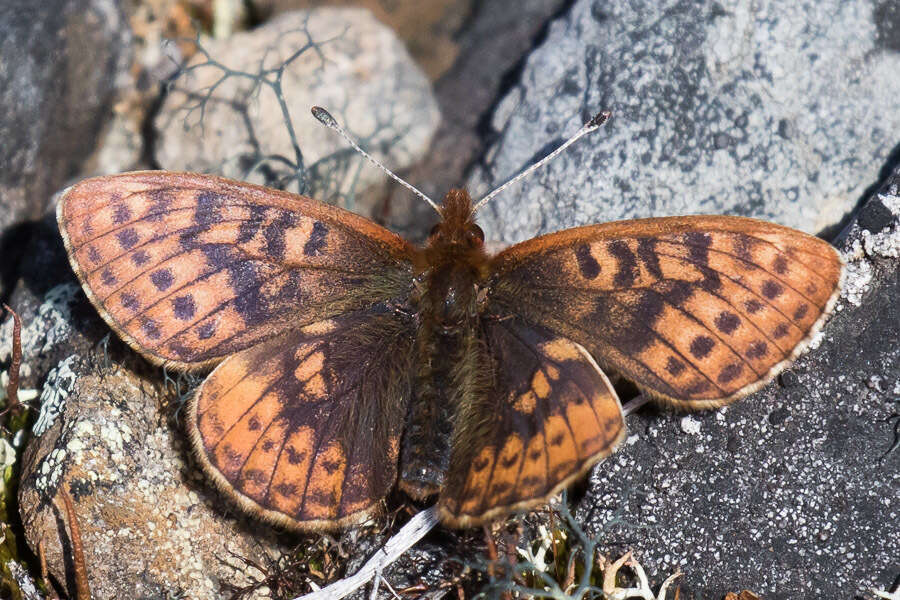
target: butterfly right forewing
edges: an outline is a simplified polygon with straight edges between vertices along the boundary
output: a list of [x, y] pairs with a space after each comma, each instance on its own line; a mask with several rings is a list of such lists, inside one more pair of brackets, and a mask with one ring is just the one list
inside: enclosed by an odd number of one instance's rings
[[688, 407], [718, 406], [759, 388], [801, 351], [827, 318], [838, 295], [843, 264], [835, 249], [822, 240], [785, 227], [746, 218], [709, 216], [636, 220], [583, 227], [542, 236], [514, 246], [498, 254], [491, 267], [489, 313], [519, 315], [527, 321], [544, 326], [585, 346], [603, 367], [612, 368], [654, 396]]

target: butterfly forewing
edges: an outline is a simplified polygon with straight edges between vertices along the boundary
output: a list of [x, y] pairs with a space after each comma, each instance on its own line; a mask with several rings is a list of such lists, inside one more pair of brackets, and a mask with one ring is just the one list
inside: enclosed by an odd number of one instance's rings
[[842, 273], [842, 261], [828, 243], [797, 231], [752, 219], [712, 216], [637, 220], [578, 228], [536, 238], [509, 248], [494, 259], [490, 311], [517, 314], [567, 336], [585, 346], [602, 365], [610, 366], [655, 396], [694, 407], [718, 405], [755, 390], [766, 382], [800, 351], [820, 327], [836, 299]]
[[607, 378], [588, 354], [578, 344], [540, 328], [509, 318], [484, 320], [483, 327], [485, 366], [491, 371], [483, 378], [487, 383], [482, 393], [461, 408], [453, 443], [449, 472], [439, 500], [440, 514], [445, 521], [457, 526], [472, 526], [513, 510], [522, 510], [541, 504], [592, 465], [612, 452], [624, 435], [624, 422], [619, 401]]
[[410, 392], [413, 335], [412, 322], [378, 307], [322, 321], [266, 341], [223, 361], [204, 382], [190, 403], [188, 427], [196, 454], [212, 478], [250, 512], [294, 529], [317, 529], [332, 528], [361, 520], [373, 511], [396, 481], [400, 438]]
[[155, 362], [190, 368], [211, 363], [280, 333], [287, 326], [294, 327], [407, 294], [411, 283], [411, 246], [399, 237], [359, 216], [303, 197], [211, 176], [162, 172], [139, 172], [87, 180], [70, 188], [59, 202], [58, 220], [72, 265], [92, 301], [110, 325], [133, 347]]

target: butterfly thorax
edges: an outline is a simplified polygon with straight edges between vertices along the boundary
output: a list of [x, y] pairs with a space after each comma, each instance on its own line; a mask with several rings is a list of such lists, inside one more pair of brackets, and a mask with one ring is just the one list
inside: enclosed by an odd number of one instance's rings
[[474, 221], [470, 196], [463, 190], [451, 190], [445, 198], [439, 223], [433, 229], [426, 246], [421, 252], [417, 269], [419, 290], [412, 298], [418, 319], [416, 375], [401, 460], [401, 485], [412, 497], [423, 498], [440, 490], [449, 464], [450, 448], [456, 410], [476, 385], [477, 324], [483, 300], [481, 289], [487, 277], [488, 258], [483, 245], [483, 233]]

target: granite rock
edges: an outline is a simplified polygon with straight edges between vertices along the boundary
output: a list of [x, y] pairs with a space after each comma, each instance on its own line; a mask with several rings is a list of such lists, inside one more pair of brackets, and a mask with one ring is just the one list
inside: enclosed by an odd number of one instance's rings
[[[36, 552], [38, 541], [43, 545], [51, 575], [69, 594], [73, 591], [71, 521], [62, 498], [66, 494], [71, 498], [80, 533], [93, 598], [182, 597], [211, 599], [224, 597], [223, 583], [242, 588], [253, 583], [246, 560], [261, 564], [280, 551], [272, 533], [237, 525], [214, 501], [188, 460], [178, 430], [160, 418], [159, 407], [164, 396], [154, 383], [158, 378], [139, 377], [130, 369], [104, 364], [100, 354], [92, 354], [93, 363], [73, 354], [52, 371], [43, 388], [41, 412], [23, 460], [19, 499], [23, 524], [29, 544]], [[261, 592], [244, 597], [268, 597]]]
[[[286, 64], [281, 81], [284, 98], [309, 177], [306, 193], [322, 201], [340, 201], [346, 207], [357, 208], [357, 196], [375, 182], [386, 186], [386, 176], [350, 150], [339, 135], [320, 124], [309, 112], [313, 105], [324, 106], [367, 149], [390, 168], [400, 169], [418, 158], [428, 144], [440, 118], [428, 82], [395, 35], [374, 19], [368, 11], [357, 9], [318, 9], [283, 14], [255, 30], [237, 33], [224, 40], [203, 40], [202, 45], [209, 57], [227, 67], [254, 74]], [[159, 136], [153, 156], [164, 169], [210, 172], [272, 185], [289, 181], [294, 171], [278, 159], [267, 161], [262, 169], [249, 170], [264, 156], [296, 157], [277, 97], [269, 87], [247, 77], [224, 77], [221, 67], [201, 65], [207, 57], [201, 52], [189, 64], [190, 71], [178, 78], [154, 122]], [[212, 95], [200, 106], [207, 92]]]
[[544, 44], [530, 55], [520, 79], [498, 106], [492, 124], [501, 136], [471, 180], [471, 188], [479, 194], [504, 181], [539, 157], [602, 108], [615, 113], [605, 130], [580, 143], [520, 186], [495, 199], [482, 214], [489, 236], [511, 242], [570, 226], [636, 217], [713, 213], [754, 216], [815, 233], [834, 226], [854, 208], [897, 143], [900, 54], [895, 49], [897, 11], [882, 11], [874, 0], [745, 3], [734, 0], [706, 3], [680, 1], [610, 3], [578, 0], [564, 17], [553, 24]]
[[[467, 172], [484, 152], [490, 140], [482, 131], [504, 86], [517, 75], [522, 59], [540, 38], [546, 24], [566, 4], [561, 0], [530, 0], [524, 1], [495, 0], [477, 4], [465, 26], [456, 37], [460, 50], [456, 60], [448, 71], [435, 82], [435, 95], [443, 118], [431, 145], [420, 161], [405, 173], [404, 177], [424, 193], [438, 202], [450, 189], [464, 186]], [[398, 185], [394, 185], [385, 212], [386, 224], [394, 230], [398, 230], [414, 239], [424, 239], [437, 217], [431, 207]]]
[[0, 14], [0, 140], [0, 237], [0, 295], [7, 293], [13, 279], [12, 269], [21, 253], [24, 238], [21, 223], [40, 218], [50, 203], [51, 195], [71, 177], [91, 150], [108, 112], [113, 95], [128, 67], [131, 36], [119, 5], [111, 0], [53, 0], [39, 3], [6, 2]]

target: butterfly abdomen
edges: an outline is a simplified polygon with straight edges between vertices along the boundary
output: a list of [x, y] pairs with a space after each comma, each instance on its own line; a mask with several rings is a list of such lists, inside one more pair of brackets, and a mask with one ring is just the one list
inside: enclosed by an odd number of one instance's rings
[[464, 191], [454, 190], [445, 198], [441, 221], [434, 229], [427, 246], [420, 254], [420, 292], [412, 299], [420, 325], [417, 332], [415, 378], [401, 454], [400, 469], [400, 486], [411, 496], [422, 499], [441, 490], [449, 467], [452, 438], [459, 406], [468, 400], [478, 388], [480, 352], [476, 327], [479, 319], [479, 287], [484, 283], [488, 261], [483, 245], [483, 235], [472, 219], [470, 199]]

